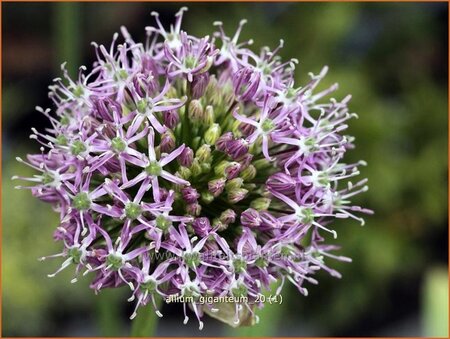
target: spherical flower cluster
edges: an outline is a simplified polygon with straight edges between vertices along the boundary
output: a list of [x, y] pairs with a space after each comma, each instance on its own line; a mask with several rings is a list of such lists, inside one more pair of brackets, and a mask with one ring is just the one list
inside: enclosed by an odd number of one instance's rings
[[[166, 31], [155, 12], [157, 27], [148, 27], [146, 43], [135, 42], [124, 27], [120, 28], [125, 42], [118, 44], [116, 33], [110, 48], [94, 43], [97, 59], [90, 73], [82, 66], [77, 80], [70, 79], [63, 63], [63, 79], [55, 79], [49, 94], [56, 107], [55, 113], [37, 107], [50, 120], [51, 126], [45, 133], [33, 129], [32, 137], [42, 145], [41, 152], [19, 160], [39, 172], [31, 178], [15, 177], [34, 183], [28, 187], [36, 197], [51, 204], [61, 217], [53, 237], [64, 245], [61, 253], [51, 256], [63, 258], [62, 266], [51, 277], [72, 264], [77, 274], [96, 274], [90, 286], [96, 291], [128, 284], [136, 306], [132, 319], [140, 306], [151, 304], [161, 317], [154, 298], [185, 297], [184, 310], [186, 323], [186, 304], [192, 309], [201, 326], [204, 312], [235, 325], [258, 322], [255, 312], [256, 298], [274, 282], [280, 281], [279, 294], [286, 280], [295, 285], [302, 294], [307, 295], [306, 282], [315, 284], [314, 274], [321, 268], [337, 278], [340, 274], [328, 266], [328, 260], [351, 260], [331, 253], [339, 247], [326, 242], [337, 235], [331, 224], [335, 218], [352, 218], [364, 222], [356, 213], [372, 211], [351, 204], [350, 197], [367, 190], [365, 179], [352, 183], [350, 178], [359, 175], [358, 166], [364, 162], [348, 164], [341, 162], [347, 150], [353, 147], [353, 138], [344, 134], [349, 119], [356, 116], [346, 108], [350, 98], [321, 100], [336, 89], [336, 85], [318, 92], [314, 91], [327, 71], [326, 67], [303, 87], [294, 87], [295, 58], [283, 63], [278, 54], [283, 42], [274, 50], [264, 47], [258, 55], [250, 49], [251, 41], [238, 42], [244, 20], [232, 38], [226, 35], [220, 22], [215, 23], [219, 30], [212, 35], [197, 39], [180, 29], [184, 7], [176, 15], [175, 24]], [[231, 305], [199, 303], [199, 298], [204, 296], [235, 297], [231, 319], [224, 317], [222, 309]]]

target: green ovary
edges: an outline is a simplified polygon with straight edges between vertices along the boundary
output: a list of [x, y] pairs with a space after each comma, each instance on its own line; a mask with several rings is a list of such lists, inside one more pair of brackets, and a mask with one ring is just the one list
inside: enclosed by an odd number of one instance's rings
[[153, 280], [149, 280], [149, 281], [142, 283], [141, 286], [140, 286], [143, 291], [149, 291], [147, 292], [151, 293], [155, 291], [156, 291], [157, 285], [155, 281]]
[[68, 256], [71, 258], [72, 258], [73, 263], [78, 264], [81, 262], [82, 255], [82, 251], [78, 248], [73, 247], [75, 248], [70, 248], [68, 252]]
[[241, 258], [237, 258], [233, 260], [233, 266], [236, 273], [241, 273], [245, 271], [247, 267], [247, 263]]
[[262, 122], [261, 127], [261, 129], [266, 133], [270, 132], [271, 131], [275, 128], [275, 123], [270, 119], [266, 119]]
[[111, 140], [111, 146], [114, 151], [118, 153], [122, 152], [126, 149], [127, 145], [126, 142], [119, 137], [116, 137]]
[[107, 256], [106, 263], [107, 267], [110, 265], [113, 270], [119, 270], [124, 264], [124, 262], [123, 257], [115, 254], [110, 254]]
[[81, 141], [77, 140], [72, 145], [71, 150], [72, 154], [76, 156], [79, 155], [87, 150], [87, 148], [85, 144]]
[[145, 169], [148, 174], [154, 176], [158, 176], [161, 174], [162, 170], [162, 168], [160, 164], [156, 161], [152, 161]]
[[91, 201], [88, 194], [89, 193], [83, 192], [79, 193], [73, 198], [72, 204], [74, 208], [81, 211], [89, 209], [91, 205]]
[[247, 288], [242, 284], [241, 284], [236, 287], [232, 289], [232, 294], [236, 297], [242, 297], [247, 295]]
[[172, 222], [163, 216], [161, 215], [159, 215], [156, 219], [156, 226], [162, 230], [165, 231], [169, 230], [168, 229], [172, 224]]
[[185, 253], [184, 258], [185, 263], [190, 267], [193, 268], [198, 267], [198, 266], [200, 263], [200, 254], [197, 252], [193, 252], [191, 253]]
[[127, 218], [132, 220], [136, 219], [141, 215], [142, 211], [142, 209], [140, 205], [136, 203], [130, 202], [131, 203], [127, 203], [125, 207], [125, 214]]

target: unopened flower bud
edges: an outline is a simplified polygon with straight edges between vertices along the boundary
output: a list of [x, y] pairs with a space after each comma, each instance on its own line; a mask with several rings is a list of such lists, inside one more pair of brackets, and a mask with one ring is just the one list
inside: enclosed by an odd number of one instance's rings
[[272, 165], [265, 159], [260, 159], [253, 161], [253, 163], [252, 163], [258, 171], [259, 170], [266, 169], [270, 167]]
[[215, 143], [216, 149], [222, 152], [226, 152], [227, 148], [227, 142], [232, 140], [233, 139], [233, 135], [231, 132], [227, 132], [223, 134], [223, 135], [219, 137]]
[[161, 139], [160, 148], [161, 152], [168, 153], [172, 151], [175, 147], [176, 146], [175, 142], [175, 138], [173, 134], [170, 130], [165, 131], [161, 137]]
[[260, 226], [262, 221], [261, 219], [258, 211], [252, 208], [250, 208], [241, 213], [240, 219], [241, 225], [252, 228]]
[[248, 190], [246, 189], [240, 188], [238, 189], [237, 189], [229, 191], [227, 196], [230, 203], [234, 204], [244, 199], [246, 196], [248, 192]]
[[246, 154], [249, 150], [248, 143], [245, 139], [239, 139], [235, 140], [230, 140], [226, 142], [226, 153], [232, 157], [233, 159], [237, 159], [242, 156]]
[[214, 168], [214, 173], [219, 176], [225, 176], [225, 169], [230, 163], [229, 161], [223, 160], [217, 164]]
[[266, 210], [269, 208], [271, 201], [271, 199], [262, 197], [254, 200], [250, 203], [250, 206], [255, 209], [259, 211]]
[[241, 188], [241, 187], [243, 183], [243, 179], [239, 177], [238, 177], [231, 180], [226, 183], [225, 188], [228, 191], [230, 191], [234, 189]]
[[232, 131], [236, 133], [237, 133], [238, 130], [241, 135], [247, 136], [251, 135], [255, 130], [256, 129], [253, 125], [237, 121], [235, 121], [232, 127]]
[[207, 191], [203, 191], [201, 194], [201, 198], [204, 203], [207, 204], [211, 203], [214, 199], [214, 195], [211, 192]]
[[203, 120], [204, 125], [209, 126], [213, 124], [215, 120], [214, 111], [212, 106], [210, 105], [209, 105], [205, 108], [204, 117], [204, 122]]
[[[169, 98], [178, 98], [179, 96], [177, 89], [173, 86], [170, 86], [166, 94], [166, 97]], [[154, 72], [153, 70], [152, 72]]]
[[189, 168], [182, 166], [180, 166], [179, 170], [178, 168], [178, 173], [181, 178], [187, 180], [191, 177], [192, 174]]
[[242, 170], [246, 169], [251, 163], [253, 159], [253, 154], [248, 153], [244, 155], [239, 159], [239, 162], [241, 165], [242, 166]]
[[167, 196], [168, 198], [169, 192], [168, 190], [164, 188], [160, 188], [160, 197], [162, 200], [166, 200]]
[[207, 144], [204, 144], [198, 149], [196, 153], [196, 157], [200, 163], [207, 162], [209, 162], [211, 159], [211, 146]]
[[175, 128], [179, 121], [179, 115], [177, 111], [175, 110], [171, 110], [163, 112], [163, 119], [164, 123], [168, 128], [173, 129]]
[[219, 218], [220, 221], [225, 224], [229, 224], [234, 223], [235, 219], [236, 219], [236, 215], [235, 211], [231, 209], [228, 209], [221, 213], [221, 214]]
[[185, 147], [183, 151], [178, 158], [178, 160], [181, 166], [188, 167], [190, 167], [192, 164], [194, 158], [194, 154], [193, 150], [189, 147]]
[[236, 98], [234, 94], [231, 82], [227, 82], [223, 88], [223, 92], [222, 99], [223, 104], [227, 107], [231, 107], [235, 101]]
[[190, 167], [191, 172], [192, 176], [196, 177], [202, 173], [202, 169], [200, 163], [196, 157]]
[[211, 230], [211, 225], [209, 219], [205, 217], [200, 217], [202, 218], [197, 218], [193, 221], [192, 226], [196, 234], [201, 237], [204, 237], [208, 235], [210, 230]]
[[209, 163], [203, 163], [199, 166], [201, 166], [202, 173], [207, 173], [211, 172], [211, 164]]
[[205, 91], [204, 96], [208, 98], [211, 98], [217, 90], [218, 82], [215, 76], [216, 75], [211, 75]]
[[198, 99], [202, 97], [205, 92], [209, 82], [209, 77], [210, 79], [209, 73], [204, 73], [194, 76], [191, 84], [192, 94], [193, 99]]
[[226, 230], [228, 228], [228, 224], [226, 224], [221, 221], [217, 218], [216, 217], [213, 221], [213, 228], [220, 232]]
[[249, 164], [242, 172], [241, 170], [240, 177], [245, 181], [249, 181], [255, 178], [256, 174], [256, 169], [253, 165]]
[[201, 205], [198, 203], [191, 203], [186, 206], [186, 212], [191, 215], [194, 216], [199, 216], [201, 212]]
[[203, 117], [203, 108], [199, 100], [195, 99], [189, 103], [188, 110], [189, 119], [194, 123], [201, 122]]
[[208, 189], [213, 195], [215, 197], [219, 196], [223, 191], [225, 186], [226, 180], [225, 178], [218, 178], [220, 179], [215, 179], [208, 182]]
[[183, 199], [188, 203], [192, 203], [197, 202], [197, 200], [200, 196], [200, 195], [195, 188], [190, 187], [186, 187], [181, 190], [181, 191]]
[[211, 145], [215, 144], [221, 133], [221, 128], [219, 124], [215, 123], [214, 124], [213, 123], [205, 133], [204, 138], [204, 139], [207, 144]]
[[231, 162], [225, 169], [224, 171], [227, 178], [227, 179], [231, 179], [235, 178], [239, 175], [241, 168], [241, 164], [240, 164], [236, 162]]

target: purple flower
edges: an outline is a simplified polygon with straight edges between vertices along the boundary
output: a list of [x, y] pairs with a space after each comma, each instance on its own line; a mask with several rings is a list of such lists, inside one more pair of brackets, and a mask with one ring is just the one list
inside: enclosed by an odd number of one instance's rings
[[134, 120], [133, 120], [132, 124], [140, 126], [146, 118], [154, 128], [156, 130], [160, 133], [164, 133], [165, 129], [156, 117], [156, 114], [160, 112], [173, 111], [171, 110], [177, 109], [183, 106], [187, 98], [184, 97], [180, 99], [166, 99], [164, 98], [168, 91], [170, 87], [170, 83], [168, 80], [165, 85], [161, 91], [157, 96], [151, 97], [147, 95], [142, 98], [136, 91], [135, 96], [136, 108]]
[[255, 142], [260, 136], [262, 139], [262, 151], [267, 160], [271, 161], [272, 159], [269, 154], [269, 145], [270, 137], [275, 134], [280, 129], [281, 123], [287, 116], [290, 113], [282, 108], [277, 108], [273, 107], [273, 100], [271, 96], [266, 96], [261, 114], [258, 118], [254, 120], [243, 116], [234, 111], [233, 114], [236, 119], [244, 123], [255, 127], [255, 130], [247, 137], [247, 141], [251, 144]]
[[137, 295], [137, 302], [134, 311], [130, 317], [131, 320], [136, 317], [138, 308], [142, 305], [146, 305], [151, 300], [153, 306], [158, 316], [162, 317], [161, 313], [156, 305], [155, 296], [167, 296], [163, 288], [163, 284], [171, 280], [176, 272], [175, 270], [169, 271], [169, 269], [172, 263], [168, 261], [162, 263], [155, 268], [150, 275], [150, 269], [151, 259], [148, 252], [142, 253], [142, 268], [137, 276], [137, 285], [132, 296], [129, 300], [130, 301], [134, 300]]
[[[215, 22], [219, 32], [202, 38], [191, 36], [180, 28], [185, 7], [176, 14], [175, 24], [166, 31], [155, 12], [156, 27], [147, 27], [148, 43], [135, 42], [126, 29], [122, 27], [123, 43], [118, 43], [119, 35], [115, 34], [110, 47], [94, 44], [97, 59], [90, 71], [82, 66], [76, 81], [70, 78], [64, 64], [62, 68], [64, 80], [58, 78], [50, 88], [50, 96], [56, 107], [53, 111], [36, 107], [49, 121], [52, 127], [42, 133], [33, 128], [31, 137], [40, 144], [39, 153], [16, 159], [36, 172], [32, 177], [13, 176], [13, 180], [22, 180], [29, 183], [16, 188], [29, 189], [33, 195], [48, 203], [59, 213], [60, 221], [54, 232], [54, 240], [61, 242], [62, 250], [55, 255], [41, 258], [62, 258], [62, 264], [49, 278], [72, 265], [75, 269], [74, 283], [79, 274], [95, 273], [90, 285], [95, 291], [127, 285], [132, 291], [129, 301], [137, 301], [131, 318], [135, 317], [140, 307], [151, 303], [157, 314], [162, 316], [155, 302], [156, 298], [190, 297], [183, 307], [187, 323], [187, 302], [202, 328], [205, 313], [234, 326], [257, 323], [254, 305], [257, 295], [269, 289], [273, 282], [281, 281], [277, 294], [281, 293], [285, 282], [290, 282], [304, 295], [308, 294], [307, 284], [318, 284], [314, 276], [319, 269], [337, 277], [341, 275], [329, 265], [332, 260], [350, 262], [349, 258], [333, 253], [340, 248], [328, 244], [329, 234], [336, 238], [338, 229], [333, 221], [344, 217], [365, 224], [360, 213], [371, 214], [370, 210], [352, 203], [352, 197], [368, 190], [367, 179], [358, 178], [363, 161], [348, 164], [343, 162], [344, 154], [353, 147], [354, 138], [344, 134], [352, 117], [348, 108], [350, 95], [338, 100], [325, 98], [337, 88], [336, 84], [317, 93], [316, 88], [328, 71], [326, 66], [305, 85], [299, 86], [294, 82], [295, 59], [283, 62], [278, 54], [283, 42], [273, 50], [266, 47], [256, 54], [249, 47], [253, 41], [238, 42], [245, 19], [231, 38], [226, 35], [220, 22]], [[203, 296], [235, 298], [235, 303], [199, 303]]]
[[169, 70], [168, 75], [171, 77], [175, 77], [184, 74], [189, 82], [193, 82], [194, 77], [203, 74], [211, 67], [214, 57], [218, 52], [208, 40], [210, 39], [207, 37], [197, 40], [195, 44], [194, 44], [192, 39], [184, 32], [180, 33], [181, 45], [179, 49], [175, 51], [171, 49], [170, 45], [167, 41], [164, 46], [164, 53], [169, 62]]
[[158, 176], [170, 182], [180, 185], [185, 185], [190, 186], [189, 182], [174, 175], [164, 169], [165, 166], [177, 158], [183, 151], [186, 146], [182, 145], [172, 152], [159, 160], [156, 159], [156, 155], [154, 147], [154, 132], [151, 128], [148, 134], [148, 157], [137, 165], [145, 170], [133, 179], [124, 184], [122, 188], [132, 187], [146, 178], [150, 178], [151, 180], [152, 190], [155, 201], [160, 202], [159, 180]]

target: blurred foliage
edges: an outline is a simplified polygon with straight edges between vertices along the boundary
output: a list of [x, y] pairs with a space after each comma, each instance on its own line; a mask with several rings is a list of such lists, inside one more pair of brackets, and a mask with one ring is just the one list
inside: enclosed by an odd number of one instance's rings
[[[254, 38], [254, 49], [267, 45], [274, 48], [282, 37], [285, 43], [281, 53], [284, 58], [296, 57], [301, 61], [296, 73], [300, 84], [308, 81], [307, 72], [317, 73], [323, 65], [330, 65], [330, 71], [324, 87], [338, 80], [340, 87], [334, 97], [341, 98], [348, 93], [354, 95], [350, 107], [361, 118], [351, 121], [349, 133], [356, 136], [356, 149], [349, 153], [348, 162], [365, 158], [369, 165], [362, 169], [362, 176], [369, 178], [370, 191], [356, 198], [357, 203], [375, 210], [376, 214], [367, 218], [364, 228], [348, 220], [337, 225], [342, 254], [353, 258], [353, 264], [334, 264], [344, 274], [341, 281], [319, 273], [320, 286], [309, 286], [309, 296], [305, 298], [291, 288], [284, 293], [285, 306], [273, 305], [260, 313], [263, 326], [250, 332], [227, 330], [227, 335], [268, 335], [267, 323], [275, 335], [344, 336], [394, 335], [420, 336], [414, 326], [401, 333], [392, 328], [421, 314], [423, 284], [430, 267], [447, 264], [448, 243], [447, 214], [448, 112], [447, 79], [447, 3], [283, 3], [273, 4], [204, 3], [190, 5], [183, 26], [193, 35], [211, 34], [213, 21], [222, 20], [228, 34], [233, 34], [241, 17], [249, 19], [240, 40]], [[74, 9], [79, 15], [78, 19], [70, 18], [65, 30], [58, 30], [65, 21], [56, 16], [68, 14], [54, 4], [11, 4], [3, 4], [4, 26], [3, 149], [3, 335], [93, 335], [100, 331], [106, 335], [111, 321], [121, 328], [128, 326], [130, 310], [123, 295], [95, 308], [94, 303], [105, 296], [94, 298], [85, 281], [70, 285], [71, 271], [49, 280], [45, 275], [58, 267], [58, 261], [38, 263], [36, 257], [59, 252], [60, 248], [50, 240], [58, 217], [48, 206], [35, 200], [29, 192], [13, 190], [10, 178], [13, 174], [30, 174], [28, 170], [12, 161], [15, 156], [38, 151], [38, 146], [27, 139], [30, 126], [45, 127], [45, 119], [32, 111], [35, 105], [52, 107], [46, 96], [46, 86], [58, 73], [61, 57], [88, 65], [93, 61], [94, 54], [89, 41], [108, 44], [120, 25], [125, 24], [137, 40], [144, 40], [144, 26], [154, 22], [149, 13], [156, 9], [168, 25], [180, 4], [133, 3], [77, 4]], [[167, 314], [158, 327], [158, 335], [173, 333], [172, 320], [181, 328], [180, 309], [166, 308]], [[206, 323], [203, 334], [217, 335], [218, 323], [213, 320]], [[106, 319], [100, 310], [108, 310], [108, 302], [122, 320]], [[438, 287], [427, 288], [427, 300], [440, 299]], [[194, 325], [183, 330], [184, 335], [199, 335]], [[438, 333], [429, 328], [435, 323], [428, 320], [424, 334]], [[93, 314], [99, 314], [102, 331], [95, 323]], [[432, 309], [431, 302], [425, 302], [425, 308]], [[75, 44], [81, 48], [60, 47]]]
[[427, 273], [423, 296], [424, 308], [424, 335], [428, 337], [441, 337], [448, 338], [448, 327], [449, 307], [448, 303], [449, 297], [448, 270], [443, 267], [438, 268], [433, 268]]
[[[51, 211], [47, 205], [32, 197], [28, 190], [14, 190], [13, 186], [17, 183], [8, 179], [14, 174], [31, 176], [34, 172], [17, 163], [11, 162], [5, 164], [3, 168], [2, 198], [3, 252], [2, 272], [3, 282], [3, 322], [5, 328], [20, 330], [21, 335], [32, 336], [45, 330], [51, 330], [56, 324], [49, 314], [56, 318], [56, 313], [61, 312], [60, 317], [69, 311], [64, 309], [72, 304], [76, 307], [68, 313], [85, 308], [92, 308], [92, 302], [90, 298], [86, 298], [87, 280], [83, 279], [75, 285], [70, 284], [73, 273], [68, 270], [64, 271], [57, 279], [48, 279], [47, 274], [52, 273], [62, 264], [56, 259], [50, 259], [41, 264], [37, 259], [43, 256], [57, 253], [61, 251], [61, 246], [55, 244], [52, 240], [52, 235], [58, 220], [58, 214]], [[23, 325], [26, 318], [26, 326]]]

